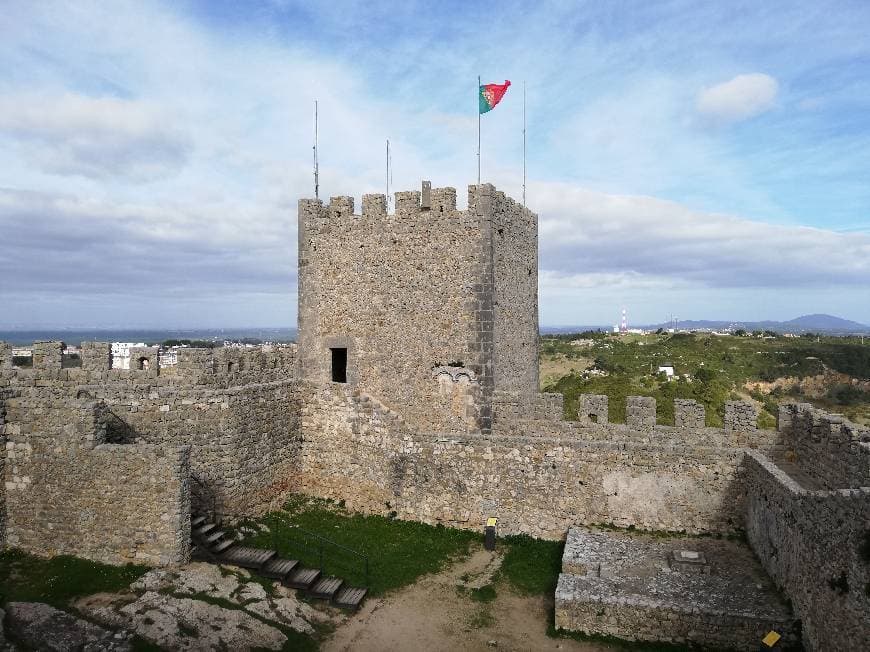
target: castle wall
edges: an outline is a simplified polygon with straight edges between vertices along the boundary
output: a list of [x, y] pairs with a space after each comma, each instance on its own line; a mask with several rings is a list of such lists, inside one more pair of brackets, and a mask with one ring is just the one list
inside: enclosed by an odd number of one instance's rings
[[543, 538], [562, 538], [570, 525], [605, 523], [646, 529], [697, 532], [728, 532], [741, 528], [744, 489], [739, 472], [743, 449], [705, 446], [700, 432], [694, 445], [669, 445], [585, 439], [584, 431], [572, 430], [565, 436], [463, 435], [421, 432], [382, 416], [381, 407], [360, 409], [359, 398], [338, 386], [306, 387], [302, 426], [305, 440], [301, 467], [296, 477], [298, 490], [315, 495], [345, 500], [349, 508], [374, 513], [396, 512], [401, 518], [479, 529], [488, 516], [498, 516], [500, 533], [524, 533]]
[[[88, 343], [82, 347], [82, 368], [69, 369], [43, 364], [36, 369], [10, 369], [6, 383], [27, 398], [33, 399], [31, 414], [27, 415], [35, 432], [53, 427], [54, 415], [38, 407], [60, 397], [98, 400], [104, 408], [102, 415], [106, 443], [189, 446], [194, 509], [214, 510], [224, 516], [246, 516], [260, 513], [273, 506], [298, 455], [300, 442], [298, 389], [291, 376], [295, 361], [295, 346], [270, 349], [178, 349], [178, 362], [173, 367], [123, 370], [111, 369], [108, 343]], [[58, 343], [47, 348], [60, 350], [63, 346]], [[268, 382], [253, 382], [262, 377]]]
[[408, 421], [425, 428], [468, 429], [467, 420], [434, 408], [440, 403], [441, 391], [432, 369], [441, 366], [467, 367], [474, 382], [481, 379], [481, 352], [473, 350], [477, 333], [473, 289], [478, 271], [468, 264], [482, 244], [478, 217], [455, 209], [455, 196], [436, 188], [431, 209], [421, 210], [419, 193], [396, 193], [396, 214], [387, 216], [383, 196], [364, 196], [362, 215], [354, 215], [352, 198], [334, 198], [328, 207], [310, 199], [300, 201], [299, 304], [299, 337], [302, 378], [319, 383], [330, 382], [330, 347], [348, 348], [348, 382], [400, 410]]
[[797, 616], [802, 619], [804, 645], [811, 650], [855, 650], [860, 641], [870, 641], [870, 530], [870, 487], [830, 490], [808, 491], [762, 453], [749, 452], [745, 461], [748, 495], [745, 520], [748, 539], [768, 574], [791, 598]]
[[[492, 426], [492, 397], [495, 389], [534, 393], [537, 388], [537, 217], [486, 184], [469, 187], [469, 209], [458, 212], [454, 188], [432, 189], [427, 203], [418, 192], [396, 192], [396, 214], [387, 215], [383, 195], [364, 195], [362, 214], [355, 215], [351, 197], [334, 197], [326, 207], [318, 200], [299, 201], [299, 334], [301, 379], [320, 384], [331, 382], [331, 347], [348, 349], [348, 382], [399, 412], [416, 428], [454, 432], [489, 431]], [[447, 392], [438, 370], [452, 367], [454, 380], [463, 375], [466, 386]], [[458, 390], [465, 405], [454, 409]]]
[[493, 198], [491, 234], [494, 272], [494, 352], [493, 363], [496, 390], [535, 394], [539, 389], [538, 330], [538, 260], [537, 215], [500, 192], [496, 192]]
[[807, 404], [789, 404], [781, 406], [779, 416], [781, 428], [785, 434], [783, 460], [796, 464], [802, 474], [815, 486], [810, 488], [836, 489], [866, 487], [870, 486], [870, 445], [862, 447], [861, 443], [870, 443], [870, 428], [860, 427], [841, 416], [827, 414]]
[[185, 447], [105, 444], [104, 408], [92, 400], [42, 397], [6, 399], [6, 458], [3, 470], [5, 493], [5, 544], [39, 555], [71, 554], [106, 563], [119, 564], [131, 562], [161, 565], [184, 563], [189, 558], [190, 527], [189, 450]]

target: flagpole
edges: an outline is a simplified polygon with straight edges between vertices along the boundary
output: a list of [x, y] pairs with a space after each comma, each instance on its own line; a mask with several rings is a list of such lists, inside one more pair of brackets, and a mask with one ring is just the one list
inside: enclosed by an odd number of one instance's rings
[[319, 174], [318, 151], [317, 147], [318, 145], [318, 103], [315, 99], [314, 130], [314, 144], [313, 148], [314, 168], [315, 199], [319, 199]]
[[477, 153], [478, 173], [478, 186], [481, 182], [481, 129], [480, 106], [480, 89], [481, 79], [478, 75], [478, 87], [477, 91], [478, 105], [478, 149]]
[[386, 208], [389, 212], [390, 192], [390, 142], [388, 138], [386, 141]]
[[524, 79], [523, 84], [523, 190], [522, 194], [523, 198], [523, 206], [526, 206], [526, 83]]

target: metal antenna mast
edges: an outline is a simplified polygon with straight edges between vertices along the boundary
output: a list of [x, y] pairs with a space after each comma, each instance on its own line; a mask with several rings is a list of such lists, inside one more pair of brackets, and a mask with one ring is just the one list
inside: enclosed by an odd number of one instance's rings
[[389, 212], [390, 204], [390, 195], [391, 173], [391, 165], [390, 142], [388, 138], [386, 141], [386, 208]]
[[526, 206], [526, 83], [524, 79], [523, 84], [523, 179], [522, 202], [523, 206]]
[[318, 103], [315, 99], [314, 126], [314, 140], [313, 151], [314, 173], [315, 198], [319, 200], [319, 173], [318, 150]]
[[480, 185], [481, 179], [481, 118], [479, 102], [480, 92], [481, 79], [478, 75], [478, 140], [477, 159], [478, 185]]

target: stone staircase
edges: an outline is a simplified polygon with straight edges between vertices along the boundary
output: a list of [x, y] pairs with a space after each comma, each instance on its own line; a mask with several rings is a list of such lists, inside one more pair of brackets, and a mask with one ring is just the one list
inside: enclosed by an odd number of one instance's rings
[[323, 575], [320, 569], [303, 566], [298, 560], [279, 557], [276, 551], [239, 545], [224, 532], [216, 522], [211, 521], [203, 515], [194, 515], [191, 520], [191, 529], [192, 539], [197, 551], [202, 558], [210, 562], [235, 566], [248, 569], [263, 577], [279, 581], [286, 586], [305, 592], [309, 597], [328, 601], [335, 606], [353, 611], [357, 610], [368, 593], [368, 588], [347, 585], [341, 578]]

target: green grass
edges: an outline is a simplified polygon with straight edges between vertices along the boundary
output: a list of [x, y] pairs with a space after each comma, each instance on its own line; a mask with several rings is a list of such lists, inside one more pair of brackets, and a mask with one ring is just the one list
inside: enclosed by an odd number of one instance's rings
[[[320, 500], [297, 497], [287, 503], [283, 511], [269, 514], [257, 521], [268, 526], [272, 532], [261, 532], [245, 540], [246, 545], [275, 549], [284, 557], [300, 559], [305, 565], [319, 567], [320, 561], [318, 541], [300, 530], [308, 531], [369, 556], [369, 587], [371, 595], [380, 595], [390, 590], [411, 584], [420, 576], [440, 570], [447, 561], [467, 553], [472, 541], [483, 539], [480, 534], [456, 529], [388, 518], [350, 513], [335, 504]], [[364, 561], [337, 546], [324, 545], [324, 563], [325, 573], [341, 576], [351, 585], [365, 585]]]
[[506, 548], [505, 556], [498, 575], [505, 580], [518, 592], [525, 595], [550, 594], [554, 593], [561, 566], [561, 559], [564, 546], [564, 542], [536, 539], [525, 535], [503, 537], [498, 544]]
[[112, 566], [64, 555], [46, 559], [30, 555], [14, 549], [0, 553], [0, 603], [16, 601], [28, 601], [43, 602], [59, 608], [67, 606], [72, 599], [100, 592], [111, 592], [123, 590], [147, 571], [147, 567], [138, 565]]
[[490, 584], [477, 588], [472, 589], [469, 593], [470, 598], [476, 602], [487, 603], [493, 601], [497, 596], [496, 590], [494, 586]]

